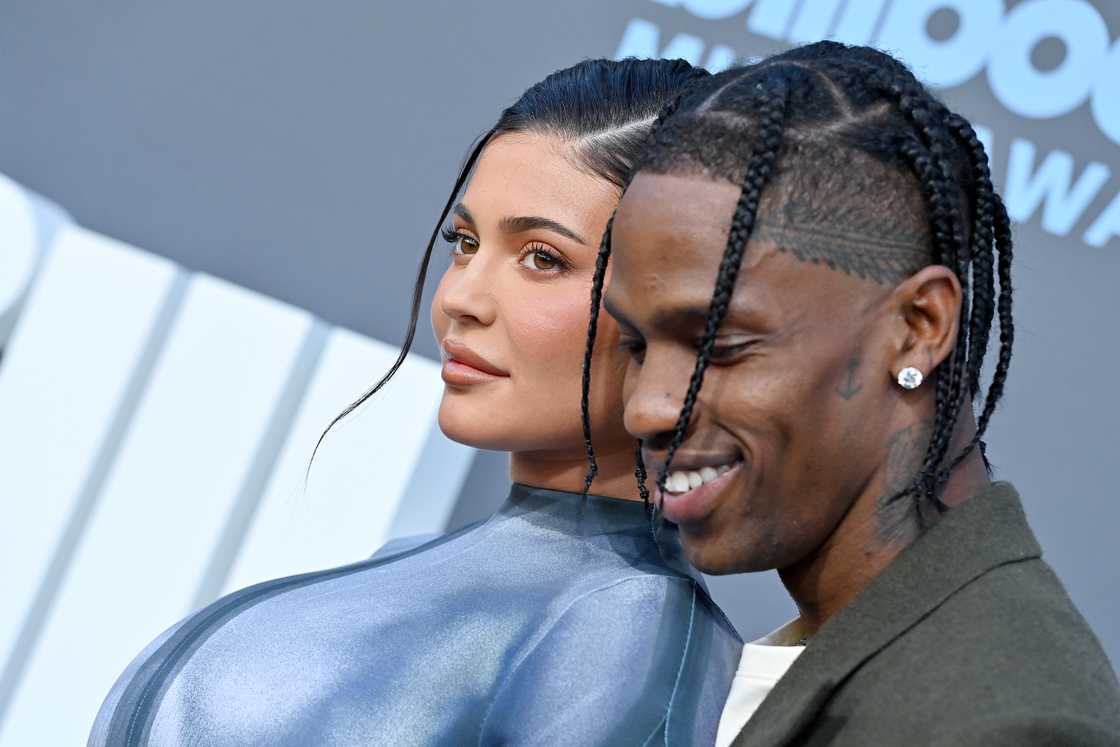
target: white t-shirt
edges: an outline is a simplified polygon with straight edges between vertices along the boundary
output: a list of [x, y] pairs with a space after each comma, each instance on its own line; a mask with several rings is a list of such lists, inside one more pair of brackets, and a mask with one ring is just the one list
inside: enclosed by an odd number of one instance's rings
[[720, 720], [715, 747], [726, 747], [730, 745], [775, 685], [806, 647], [798, 644], [802, 636], [799, 619], [795, 619], [764, 637], [743, 645], [740, 661]]

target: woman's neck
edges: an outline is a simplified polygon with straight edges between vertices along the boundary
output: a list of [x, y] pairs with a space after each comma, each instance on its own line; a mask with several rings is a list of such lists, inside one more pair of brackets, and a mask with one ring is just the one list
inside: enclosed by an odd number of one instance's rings
[[[532, 451], [532, 452], [511, 452], [510, 474], [514, 482], [536, 487], [571, 492], [582, 492], [587, 469], [586, 455], [582, 452]], [[631, 500], [640, 500], [634, 475], [635, 463], [634, 451], [623, 448], [596, 450], [598, 473], [589, 491], [593, 494]]]

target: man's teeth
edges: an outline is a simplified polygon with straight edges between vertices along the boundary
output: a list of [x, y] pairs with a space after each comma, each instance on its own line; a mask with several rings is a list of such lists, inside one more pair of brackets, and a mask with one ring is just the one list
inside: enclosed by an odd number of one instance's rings
[[699, 487], [703, 484], [713, 480], [729, 471], [733, 465], [722, 465], [718, 467], [705, 466], [697, 470], [681, 470], [670, 473], [666, 480], [665, 487], [667, 492], [671, 493], [680, 494]]

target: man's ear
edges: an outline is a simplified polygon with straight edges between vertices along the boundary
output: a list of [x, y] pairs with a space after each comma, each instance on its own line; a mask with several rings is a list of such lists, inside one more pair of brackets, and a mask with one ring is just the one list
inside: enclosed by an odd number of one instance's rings
[[903, 325], [899, 330], [901, 343], [892, 365], [892, 376], [909, 367], [917, 368], [926, 377], [953, 353], [959, 331], [962, 291], [959, 280], [953, 271], [942, 265], [933, 265], [924, 268], [897, 286], [890, 299]]

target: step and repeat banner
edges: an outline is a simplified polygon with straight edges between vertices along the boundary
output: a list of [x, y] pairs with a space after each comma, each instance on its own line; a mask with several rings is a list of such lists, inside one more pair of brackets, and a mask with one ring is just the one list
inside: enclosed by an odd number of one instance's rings
[[[0, 561], [0, 745], [81, 743], [100, 699], [128, 658], [159, 630], [220, 593], [264, 578], [357, 560], [394, 535], [448, 529], [484, 515], [505, 497], [505, 458], [449, 444], [433, 420], [441, 389], [430, 328], [419, 331], [416, 354], [385, 394], [333, 432], [305, 478], [311, 448], [322, 426], [396, 357], [419, 253], [467, 147], [523, 89], [553, 70], [589, 56], [682, 57], [713, 70], [822, 37], [892, 50], [979, 127], [1016, 230], [1016, 351], [1007, 393], [988, 438], [997, 476], [1017, 484], [1049, 558], [1117, 664], [1120, 660], [1120, 564], [1112, 556], [1120, 513], [1112, 478], [1119, 463], [1116, 324], [1120, 319], [1120, 5], [1106, 0], [624, 0], [302, 3], [261, 0], [167, 4], [14, 0], [0, 9], [0, 248]], [[773, 574], [712, 579], [713, 592], [746, 638], [764, 634], [794, 614]]]

